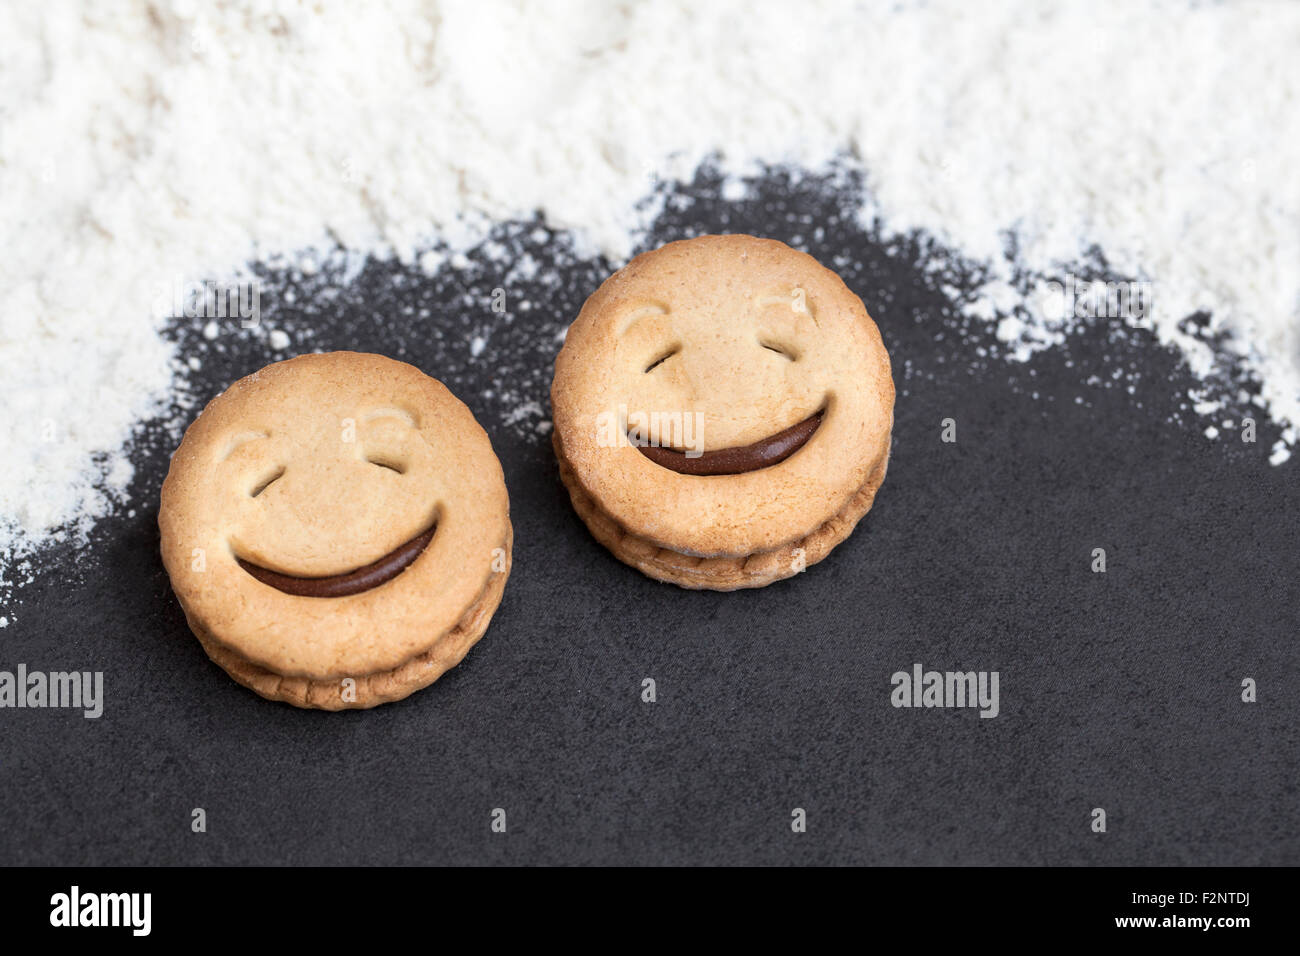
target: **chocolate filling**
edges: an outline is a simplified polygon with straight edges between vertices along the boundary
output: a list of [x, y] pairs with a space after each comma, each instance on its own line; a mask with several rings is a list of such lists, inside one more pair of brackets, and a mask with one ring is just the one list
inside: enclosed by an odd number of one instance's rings
[[819, 411], [806, 420], [750, 445], [707, 451], [695, 457], [690, 457], [683, 451], [646, 445], [637, 445], [642, 454], [661, 466], [681, 474], [706, 476], [740, 474], [779, 464], [800, 449], [818, 428], [824, 413]]
[[433, 536], [435, 528], [431, 527], [418, 536], [401, 545], [375, 562], [346, 573], [323, 577], [297, 577], [279, 573], [237, 558], [239, 565], [254, 578], [285, 593], [298, 596], [319, 597], [340, 597], [359, 593], [380, 586], [396, 576], [413, 562], [424, 550]]

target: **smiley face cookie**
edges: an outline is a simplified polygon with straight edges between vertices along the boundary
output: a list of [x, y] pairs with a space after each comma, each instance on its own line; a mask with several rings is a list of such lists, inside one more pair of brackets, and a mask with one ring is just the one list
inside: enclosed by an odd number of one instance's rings
[[723, 590], [764, 586], [819, 561], [848, 536], [870, 508], [886, 472], [893, 416], [894, 392], [887, 351], [861, 300], [815, 259], [775, 241], [734, 234], [675, 242], [640, 256], [612, 276], [588, 300], [570, 329], [556, 363], [552, 394], [555, 452], [574, 507], [596, 538], [619, 558], [650, 576], [686, 587]]
[[243, 378], [211, 402], [186, 432], [163, 485], [159, 520], [164, 564], [191, 628], [211, 658], [240, 683], [269, 699], [328, 710], [369, 707], [403, 698], [432, 682], [457, 663], [483, 634], [502, 597], [510, 566], [512, 535], [504, 477], [487, 436], [468, 409], [443, 386], [412, 366], [377, 355], [340, 352], [299, 356]]

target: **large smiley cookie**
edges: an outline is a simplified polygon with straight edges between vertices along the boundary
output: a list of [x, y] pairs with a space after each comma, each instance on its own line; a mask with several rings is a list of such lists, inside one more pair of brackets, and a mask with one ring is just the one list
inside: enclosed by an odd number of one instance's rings
[[469, 410], [442, 385], [412, 366], [376, 355], [340, 352], [308, 355], [275, 364], [237, 382], [211, 402], [186, 432], [163, 486], [159, 519], [164, 564], [191, 627], [210, 657], [239, 682], [270, 699], [327, 710], [368, 707], [403, 698], [453, 668], [483, 634], [502, 597], [510, 565], [512, 531], [502, 470], [486, 435]]
[[618, 557], [652, 577], [686, 587], [724, 590], [762, 586], [797, 573], [826, 556], [869, 510], [886, 471], [895, 398], [887, 351], [867, 310], [836, 274], [780, 242], [733, 234], [675, 242], [638, 257], [606, 281], [585, 303], [557, 359], [552, 392], [554, 447], [573, 505], [597, 539]]

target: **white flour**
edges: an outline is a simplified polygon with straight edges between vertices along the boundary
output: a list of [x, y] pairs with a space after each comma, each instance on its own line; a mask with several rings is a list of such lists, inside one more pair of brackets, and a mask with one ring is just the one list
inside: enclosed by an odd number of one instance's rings
[[[1178, 327], [1187, 314], [1206, 309], [1263, 382], [1262, 398], [1277, 421], [1300, 421], [1300, 3], [1200, 6], [1148, 2], [879, 4], [714, 2], [589, 3], [258, 2], [29, 2], [0, 5], [0, 203], [6, 224], [0, 256], [0, 344], [5, 459], [0, 488], [0, 576], [23, 577], [22, 557], [51, 536], [82, 533], [120, 500], [132, 473], [121, 447], [138, 421], [171, 407], [174, 385], [198, 359], [180, 361], [157, 331], [159, 286], [230, 274], [250, 259], [331, 246], [392, 253], [431, 272], [457, 259], [427, 248], [462, 249], [492, 221], [542, 212], [549, 226], [573, 230], [585, 246], [622, 258], [654, 215], [653, 182], [686, 176], [714, 152], [735, 172], [764, 160], [816, 167], [848, 150], [866, 172], [874, 200], [863, 216], [880, 218], [889, 233], [921, 229], [989, 269], [991, 281], [963, 307], [988, 320], [1020, 356], [1060, 342], [1073, 322], [1053, 318], [1040, 281], [1062, 274], [1098, 246], [1114, 271], [1152, 283], [1154, 310], [1145, 321], [1204, 377], [1213, 370], [1213, 350]], [[294, 345], [284, 331], [264, 328], [270, 358]], [[1206, 416], [1220, 408], [1215, 394], [1193, 396]]]

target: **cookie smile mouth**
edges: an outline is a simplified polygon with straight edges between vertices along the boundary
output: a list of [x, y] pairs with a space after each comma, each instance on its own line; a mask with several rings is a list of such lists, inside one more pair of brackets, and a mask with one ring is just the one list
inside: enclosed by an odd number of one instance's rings
[[817, 430], [826, 412], [822, 409], [803, 421], [749, 445], [706, 451], [694, 457], [676, 449], [636, 444], [641, 453], [660, 466], [680, 474], [703, 476], [731, 475], [751, 472], [779, 464], [801, 449]]
[[323, 577], [299, 577], [287, 575], [264, 568], [236, 556], [237, 563], [250, 575], [261, 582], [290, 595], [327, 598], [354, 595], [380, 586], [395, 577], [413, 563], [425, 549], [433, 537], [436, 524], [374, 562], [349, 572]]

